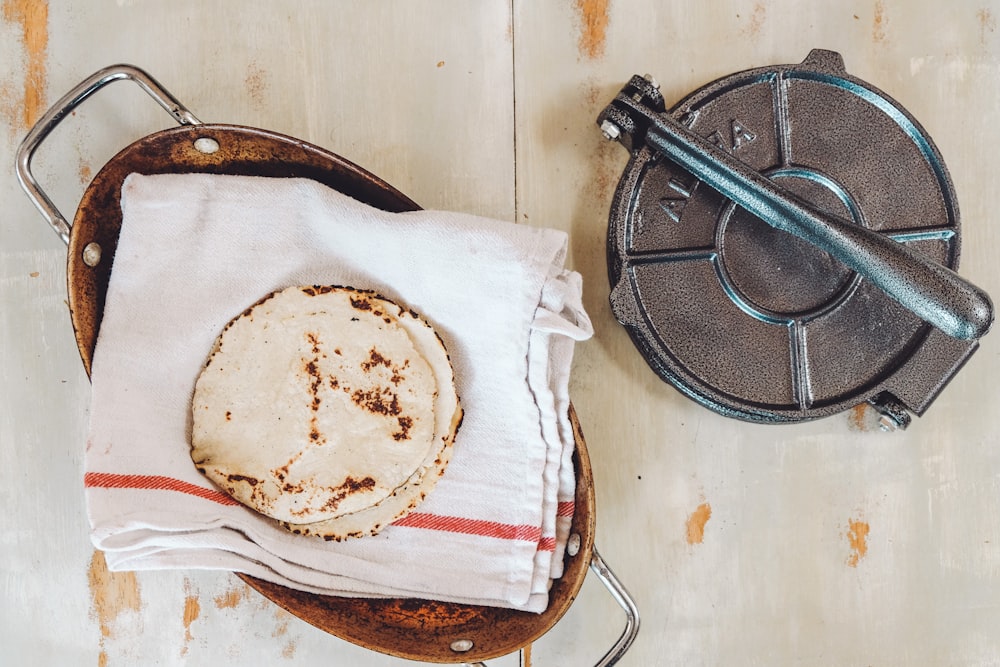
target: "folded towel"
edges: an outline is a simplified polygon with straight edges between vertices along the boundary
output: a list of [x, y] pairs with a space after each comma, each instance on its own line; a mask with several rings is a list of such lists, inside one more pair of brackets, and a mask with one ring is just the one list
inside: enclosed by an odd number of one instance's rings
[[[93, 394], [84, 483], [94, 545], [105, 551], [110, 569], [204, 568], [237, 571], [300, 590], [333, 595], [411, 597], [543, 611], [551, 579], [559, 576], [575, 498], [567, 388], [574, 343], [593, 334], [581, 303], [581, 276], [563, 269], [567, 237], [561, 232], [447, 212], [385, 213], [310, 180], [188, 174], [147, 176], [132, 174], [122, 188], [123, 223], [92, 367]], [[439, 332], [450, 354], [465, 415], [447, 471], [417, 510], [372, 536], [339, 542], [294, 535], [218, 491], [190, 461], [190, 403], [196, 379], [224, 324], [269, 293], [288, 286], [314, 284], [369, 288], [420, 313]]]

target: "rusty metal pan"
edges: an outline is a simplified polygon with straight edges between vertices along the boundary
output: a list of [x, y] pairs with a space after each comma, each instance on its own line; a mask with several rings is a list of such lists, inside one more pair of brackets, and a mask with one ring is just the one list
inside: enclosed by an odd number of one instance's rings
[[[61, 98], [24, 138], [17, 155], [17, 173], [23, 188], [56, 233], [68, 244], [67, 277], [70, 313], [82, 362], [89, 375], [122, 218], [120, 203], [121, 186], [128, 173], [202, 173], [310, 178], [383, 210], [397, 212], [419, 209], [418, 205], [383, 180], [335, 154], [305, 142], [266, 130], [224, 124], [203, 124], [146, 72], [129, 65], [116, 65], [97, 71]], [[628, 650], [639, 628], [636, 605], [595, 549], [595, 498], [589, 458], [576, 413], [570, 408], [575, 437], [576, 505], [563, 576], [552, 584], [548, 609], [540, 614], [481, 606], [444, 603], [419, 599], [367, 599], [317, 595], [290, 589], [243, 574], [237, 575], [266, 598], [319, 629], [372, 650], [409, 659], [442, 663], [476, 663], [517, 651], [542, 636], [568, 611], [590, 569], [625, 611], [626, 627], [610, 650], [596, 664], [600, 667], [612, 666]], [[133, 80], [181, 124], [142, 138], [119, 152], [96, 175], [84, 193], [71, 226], [35, 180], [30, 168], [33, 154], [45, 137], [77, 106], [101, 88], [117, 80]]]

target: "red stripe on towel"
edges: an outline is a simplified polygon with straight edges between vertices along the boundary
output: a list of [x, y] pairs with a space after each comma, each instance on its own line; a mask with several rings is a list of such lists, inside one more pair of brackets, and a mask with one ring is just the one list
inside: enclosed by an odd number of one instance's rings
[[[540, 527], [507, 524], [489, 521], [437, 515], [417, 512], [406, 516], [391, 525], [397, 526], [435, 530], [509, 540], [533, 542], [538, 543], [538, 551], [554, 551], [556, 541], [550, 537], [542, 538]], [[87, 472], [84, 477], [84, 487], [91, 488], [156, 490], [176, 491], [199, 497], [223, 505], [232, 506], [241, 504], [224, 493], [165, 476]], [[559, 503], [559, 514], [563, 516], [564, 504], [569, 506], [571, 516], [573, 503]]]
[[538, 544], [537, 551], [547, 551], [551, 552], [555, 551], [556, 541], [554, 537], [544, 537], [540, 539]]
[[562, 501], [558, 503], [557, 510], [557, 517], [566, 517], [573, 518], [575, 506], [575, 501]]
[[393, 522], [393, 526], [419, 528], [511, 540], [533, 542], [538, 543], [541, 539], [541, 528], [535, 526], [507, 524], [496, 522], [416, 512], [408, 515], [397, 521]]
[[239, 505], [238, 501], [223, 493], [212, 489], [208, 489], [186, 482], [168, 477], [155, 475], [137, 475], [89, 472], [84, 475], [84, 486], [88, 488], [109, 488], [132, 489], [163, 490], [175, 491], [192, 495], [224, 505]]

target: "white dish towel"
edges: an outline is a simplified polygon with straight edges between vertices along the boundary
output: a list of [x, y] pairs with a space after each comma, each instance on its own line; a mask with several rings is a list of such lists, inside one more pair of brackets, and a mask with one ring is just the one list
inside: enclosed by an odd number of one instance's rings
[[[582, 305], [580, 275], [563, 269], [567, 238], [563, 232], [444, 212], [385, 213], [310, 180], [188, 174], [147, 176], [132, 174], [122, 186], [123, 223], [92, 368], [93, 399], [86, 459], [85, 488], [94, 545], [105, 551], [110, 569], [204, 568], [237, 571], [300, 590], [337, 595], [413, 597], [543, 611], [551, 579], [559, 576], [575, 495], [567, 388], [574, 342], [593, 335]], [[374, 290], [419, 312], [438, 330], [450, 352], [465, 416], [447, 472], [418, 510], [375, 536], [338, 543], [293, 535], [219, 492], [195, 469], [189, 457], [190, 405], [194, 384], [216, 338], [229, 320], [275, 289], [306, 284], [343, 285]]]

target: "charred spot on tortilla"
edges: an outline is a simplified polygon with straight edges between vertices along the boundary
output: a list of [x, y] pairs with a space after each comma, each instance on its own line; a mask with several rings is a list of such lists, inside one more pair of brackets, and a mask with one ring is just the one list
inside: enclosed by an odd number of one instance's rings
[[355, 309], [360, 310], [368, 311], [372, 310], [372, 306], [369, 300], [365, 298], [361, 298], [355, 299], [350, 299], [351, 304]]
[[368, 360], [361, 363], [362, 370], [369, 371], [374, 367], [380, 365], [384, 366], [388, 368], [392, 365], [391, 361], [387, 359], [373, 346], [370, 351]]
[[399, 425], [399, 431], [393, 434], [393, 438], [396, 440], [404, 440], [409, 438], [409, 432], [413, 425], [414, 419], [408, 416], [401, 416], [396, 419]]
[[315, 285], [285, 289], [267, 296], [226, 324], [197, 380], [192, 405], [192, 459], [199, 470], [235, 499], [296, 533], [338, 540], [374, 534], [415, 508], [444, 472], [462, 416], [449, 356], [440, 335], [412, 309], [396, 304], [370, 290]]
[[256, 486], [259, 482], [256, 478], [235, 474], [229, 474], [227, 477], [228, 480], [232, 482], [240, 481], [244, 481], [252, 486]]

